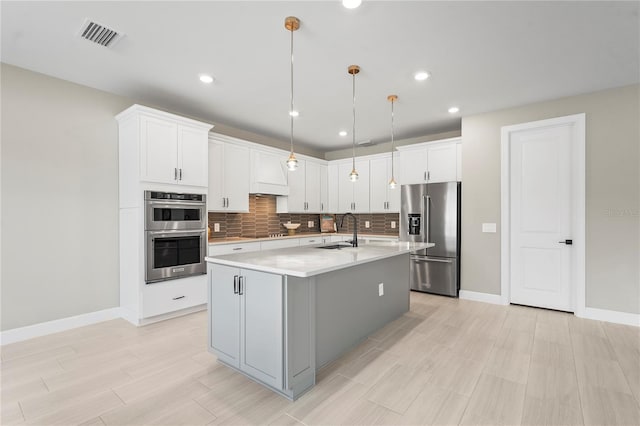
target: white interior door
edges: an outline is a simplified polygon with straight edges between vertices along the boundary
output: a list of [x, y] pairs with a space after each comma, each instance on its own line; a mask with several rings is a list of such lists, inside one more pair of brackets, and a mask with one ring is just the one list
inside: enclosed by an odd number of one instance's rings
[[574, 286], [572, 280], [572, 245], [566, 244], [567, 240], [572, 240], [572, 125], [565, 124], [532, 128], [511, 132], [509, 136], [510, 190], [510, 292], [512, 303], [569, 311], [574, 311]]

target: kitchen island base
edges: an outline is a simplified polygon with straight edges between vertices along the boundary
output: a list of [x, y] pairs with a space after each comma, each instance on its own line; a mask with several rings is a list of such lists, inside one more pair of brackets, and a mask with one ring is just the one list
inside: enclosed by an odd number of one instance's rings
[[209, 292], [209, 348], [221, 362], [292, 400], [296, 399], [315, 385], [316, 370], [341, 356], [368, 336], [409, 310], [409, 253], [398, 255], [308, 277], [298, 277], [217, 264], [210, 261], [208, 266]]

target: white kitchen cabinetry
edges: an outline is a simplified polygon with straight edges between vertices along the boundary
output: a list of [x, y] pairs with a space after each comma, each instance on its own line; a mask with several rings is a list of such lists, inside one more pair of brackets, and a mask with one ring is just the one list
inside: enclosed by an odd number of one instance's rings
[[[370, 161], [370, 213], [396, 213], [400, 211], [400, 185], [398, 184], [395, 189], [389, 189], [389, 183], [392, 173], [391, 156], [372, 159]], [[396, 182], [400, 179], [396, 176]]]
[[208, 211], [237, 212], [249, 212], [249, 193], [250, 189], [249, 170], [249, 148], [231, 143], [216, 140], [212, 138], [209, 142], [209, 149], [208, 153], [209, 167]]
[[251, 165], [250, 174], [250, 193], [263, 194], [284, 195], [288, 195], [289, 191], [286, 166], [285, 162], [288, 154], [284, 151], [264, 151], [260, 149], [250, 148]]
[[415, 145], [398, 147], [399, 153], [399, 184], [431, 183], [453, 181], [457, 181], [459, 176], [458, 167], [461, 138], [454, 138], [443, 141], [438, 141]]
[[339, 210], [339, 187], [338, 183], [339, 179], [339, 167], [337, 163], [331, 162], [327, 167], [327, 208], [324, 210], [330, 213], [337, 213]]
[[214, 256], [230, 254], [251, 252], [254, 251], [261, 251], [261, 245], [259, 241], [256, 242], [245, 242], [226, 244], [215, 244], [209, 245], [208, 252], [208, 256]]
[[211, 126], [163, 113], [139, 106], [137, 113], [140, 129], [139, 135], [140, 149], [140, 180], [150, 182], [207, 187], [208, 182], [207, 175], [208, 165], [206, 156], [208, 132]]
[[318, 213], [322, 211], [322, 171], [326, 166], [307, 160], [299, 160], [298, 169], [294, 171], [289, 171], [288, 175], [289, 189], [289, 194], [287, 202], [287, 210], [291, 213]]
[[340, 163], [338, 167], [338, 196], [339, 200], [338, 213], [352, 212], [353, 213], [369, 213], [369, 160], [356, 160], [355, 166], [359, 176], [358, 180], [353, 182], [349, 179], [349, 175], [352, 170], [352, 162], [348, 162]]
[[293, 247], [298, 247], [300, 244], [300, 239], [296, 238], [285, 238], [283, 239], [278, 239], [260, 242], [260, 250], [264, 250], [284, 248]]

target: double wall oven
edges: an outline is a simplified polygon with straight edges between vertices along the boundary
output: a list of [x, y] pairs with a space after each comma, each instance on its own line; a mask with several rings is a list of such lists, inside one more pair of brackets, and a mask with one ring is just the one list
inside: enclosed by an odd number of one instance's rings
[[207, 221], [206, 196], [202, 194], [188, 194], [152, 191], [145, 191], [145, 259], [146, 267], [145, 280], [147, 284], [206, 273], [206, 265], [204, 260], [207, 246]]

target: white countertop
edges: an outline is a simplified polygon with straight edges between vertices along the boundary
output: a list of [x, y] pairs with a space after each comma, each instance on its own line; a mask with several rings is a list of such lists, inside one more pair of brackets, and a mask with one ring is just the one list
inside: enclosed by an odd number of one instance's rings
[[310, 246], [268, 250], [254, 252], [233, 254], [205, 258], [206, 262], [283, 275], [287, 275], [299, 277], [309, 277], [365, 263], [412, 252], [416, 250], [433, 247], [434, 243], [417, 243], [390, 241], [365, 243], [356, 248], [346, 247], [339, 249], [323, 249], [316, 246]]
[[[320, 237], [343, 236], [351, 237], [352, 233], [341, 232], [339, 233], [306, 233], [308, 234], [301, 233], [293, 235], [286, 235], [275, 237], [233, 237], [221, 239], [209, 238], [208, 242], [209, 246], [242, 243], [267, 241], [289, 239], [314, 238]], [[359, 233], [359, 239], [381, 239], [398, 240], [398, 235], [373, 234], [365, 234]]]

